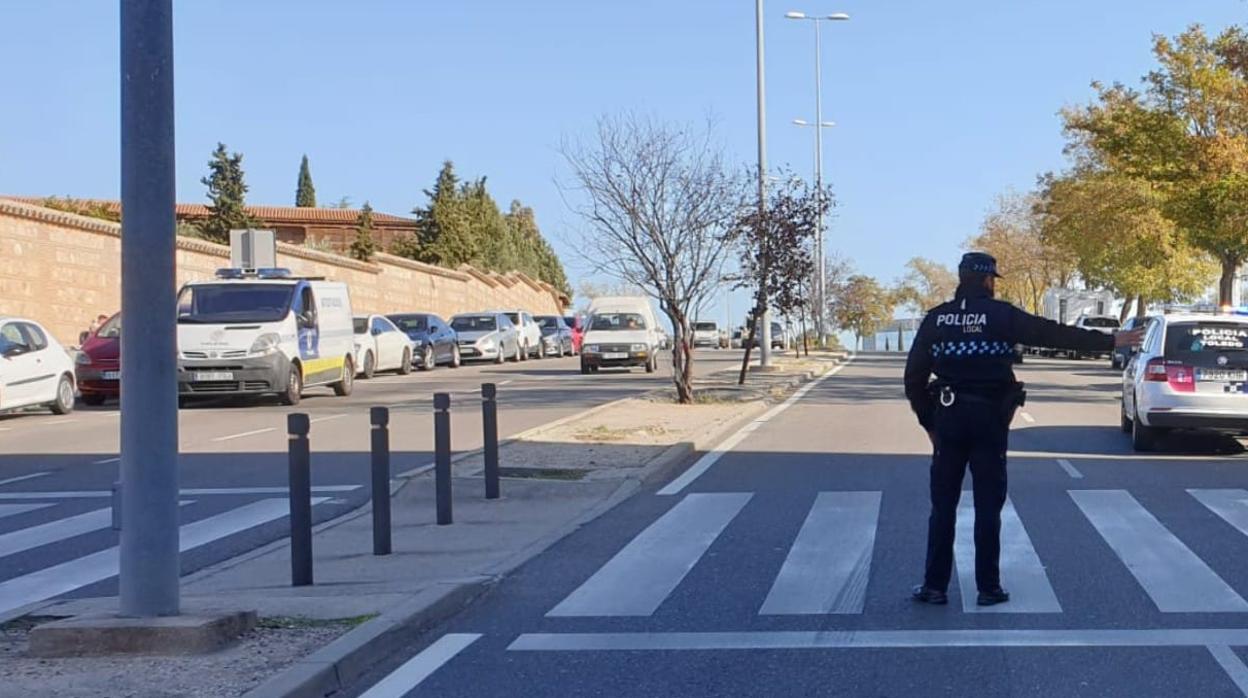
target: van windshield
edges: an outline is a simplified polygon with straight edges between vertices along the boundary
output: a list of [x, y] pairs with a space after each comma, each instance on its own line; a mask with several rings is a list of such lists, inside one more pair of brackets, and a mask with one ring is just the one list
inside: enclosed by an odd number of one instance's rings
[[635, 313], [601, 313], [593, 317], [590, 327], [592, 331], [639, 330], [646, 329], [646, 323], [642, 315]]
[[295, 288], [294, 284], [267, 284], [225, 283], [186, 286], [178, 298], [178, 323], [246, 323], [275, 322], [284, 319], [289, 312]]
[[696, 331], [717, 331], [717, 325], [712, 322], [698, 322], [693, 324], [693, 329]]

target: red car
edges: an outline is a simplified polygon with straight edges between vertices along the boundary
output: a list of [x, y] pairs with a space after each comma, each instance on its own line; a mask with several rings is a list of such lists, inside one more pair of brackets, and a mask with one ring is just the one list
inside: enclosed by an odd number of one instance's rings
[[117, 398], [120, 394], [120, 359], [121, 329], [120, 314], [115, 314], [88, 337], [81, 347], [76, 362], [77, 383], [83, 402], [88, 405], [100, 405], [110, 398]]
[[572, 331], [572, 337], [573, 349], [575, 354], [580, 354], [584, 332], [580, 316], [565, 316], [564, 321]]

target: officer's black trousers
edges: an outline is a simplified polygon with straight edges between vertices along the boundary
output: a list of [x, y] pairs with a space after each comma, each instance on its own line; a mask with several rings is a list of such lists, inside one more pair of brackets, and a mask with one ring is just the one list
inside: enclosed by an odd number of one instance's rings
[[929, 523], [925, 584], [930, 588], [947, 591], [951, 576], [957, 509], [967, 463], [972, 471], [975, 517], [976, 582], [980, 591], [1000, 586], [999, 568], [1000, 546], [1000, 515], [1007, 493], [1006, 458], [1008, 439], [1008, 418], [1001, 407], [984, 402], [959, 400], [952, 407], [939, 409], [936, 416], [936, 449], [930, 470], [930, 488], [932, 508]]

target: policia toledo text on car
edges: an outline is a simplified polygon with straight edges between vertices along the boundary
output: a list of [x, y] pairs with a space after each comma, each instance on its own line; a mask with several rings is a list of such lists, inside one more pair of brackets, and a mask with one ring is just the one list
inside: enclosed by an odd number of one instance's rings
[[[1016, 381], [1013, 371], [1014, 345], [1084, 351], [1111, 351], [1116, 337], [1052, 322], [995, 299], [996, 259], [984, 253], [967, 253], [959, 264], [959, 285], [954, 299], [929, 311], [919, 329], [908, 356], [904, 380], [906, 396], [935, 447], [930, 472], [931, 508], [924, 583], [913, 590], [916, 601], [945, 605], [952, 570], [956, 512], [967, 462], [972, 472], [975, 515], [976, 580], [979, 606], [1008, 602], [1010, 594], [999, 585], [1000, 515], [1007, 492], [1006, 457], [1009, 425], [1016, 409], [1025, 402], [1024, 385]], [[1123, 344], [1134, 339], [1128, 335], [1117, 339]]]

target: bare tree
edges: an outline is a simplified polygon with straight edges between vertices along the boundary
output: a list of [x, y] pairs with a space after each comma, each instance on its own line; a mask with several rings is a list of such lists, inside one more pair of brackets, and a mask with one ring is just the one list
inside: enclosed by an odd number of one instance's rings
[[594, 139], [565, 141], [561, 151], [571, 170], [569, 205], [589, 225], [580, 244], [581, 255], [597, 270], [640, 288], [657, 301], [673, 327], [673, 380], [680, 403], [693, 402], [693, 364], [691, 315], [720, 285], [724, 264], [732, 250], [733, 218], [744, 202], [745, 190], [740, 175], [727, 166], [709, 124], [702, 129], [670, 125], [632, 114], [599, 118]]

